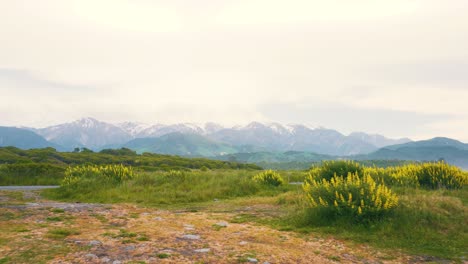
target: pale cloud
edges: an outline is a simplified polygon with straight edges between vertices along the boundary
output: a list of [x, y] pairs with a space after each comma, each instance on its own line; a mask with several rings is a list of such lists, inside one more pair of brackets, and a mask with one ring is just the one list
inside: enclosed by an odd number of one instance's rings
[[[373, 0], [352, 1], [344, 0], [314, 1], [299, 0], [283, 1], [252, 0], [238, 1], [229, 0], [171, 1], [86, 0], [0, 1], [0, 110], [2, 125], [26, 125], [43, 126], [85, 116], [91, 116], [114, 122], [134, 120], [152, 123], [194, 122], [215, 121], [227, 124], [244, 123], [254, 120], [305, 123], [334, 127], [344, 132], [363, 130], [397, 136], [407, 136], [416, 138], [445, 135], [468, 141], [465, 124], [467, 124], [468, 71], [468, 2], [464, 0], [397, 0], [393, 1]], [[380, 117], [390, 117], [396, 125], [375, 121]], [[362, 116], [354, 123], [348, 120], [355, 115]], [[309, 114], [314, 110], [320, 112], [320, 116]]]

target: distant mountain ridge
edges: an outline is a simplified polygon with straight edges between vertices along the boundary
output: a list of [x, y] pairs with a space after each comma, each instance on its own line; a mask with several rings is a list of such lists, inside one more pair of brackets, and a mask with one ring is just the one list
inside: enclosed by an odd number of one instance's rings
[[378, 160], [402, 160], [425, 161], [432, 161], [443, 160], [447, 162], [458, 166], [465, 169], [468, 169], [468, 145], [459, 141], [453, 139], [441, 137], [437, 137], [432, 139], [405, 143], [403, 144], [388, 146], [366, 155], [360, 155], [353, 157], [356, 159], [367, 160], [371, 159]]
[[105, 145], [120, 144], [124, 143], [132, 139], [131, 135], [115, 125], [99, 121], [93, 118], [84, 118], [72, 122], [39, 129], [30, 129], [33, 131], [42, 136], [49, 141], [64, 147], [64, 148], [71, 149], [78, 147], [84, 147], [95, 150], [100, 148]]
[[60, 149], [60, 146], [57, 145], [48, 141], [44, 138], [31, 131], [24, 129], [12, 127], [0, 127], [0, 147], [13, 146], [22, 149], [44, 148], [49, 147]]
[[215, 123], [200, 125], [187, 123], [168, 125], [150, 125], [128, 122], [114, 125], [91, 118], [84, 118], [73, 122], [39, 129], [31, 128], [0, 127], [0, 146], [13, 146], [24, 149], [51, 147], [61, 151], [70, 151], [76, 148], [89, 148], [95, 150], [126, 147], [141, 153], [146, 152], [198, 157], [208, 157], [216, 159], [258, 163], [265, 162], [312, 162], [329, 159], [378, 160], [403, 160], [426, 161], [443, 160], [468, 170], [468, 144], [452, 139], [441, 137], [413, 142], [408, 139], [389, 139], [383, 136], [356, 132], [346, 136], [333, 129], [319, 128], [312, 128], [302, 125], [283, 125], [276, 123], [265, 124], [257, 122], [253, 122], [245, 126], [224, 127]]
[[361, 132], [346, 136], [333, 129], [319, 128], [312, 128], [302, 125], [284, 125], [277, 123], [268, 123], [252, 122], [245, 126], [225, 127], [215, 123], [208, 123], [201, 125], [190, 123], [185, 123], [165, 125], [161, 124], [150, 125], [136, 122], [127, 122], [116, 124], [105, 123], [92, 118], [85, 118], [72, 122], [39, 129], [30, 129], [48, 140], [69, 149], [77, 147], [84, 147], [97, 150], [110, 146], [115, 147], [124, 146], [132, 140], [140, 138], [157, 138], [174, 133], [179, 133], [189, 135], [198, 135], [205, 138], [198, 137], [201, 142], [209, 140], [228, 145], [235, 149], [244, 146], [251, 146], [252, 149], [270, 151], [296, 151], [313, 152], [330, 155], [348, 155], [370, 153], [384, 146], [409, 142], [409, 139], [390, 139], [380, 135], [371, 135]]

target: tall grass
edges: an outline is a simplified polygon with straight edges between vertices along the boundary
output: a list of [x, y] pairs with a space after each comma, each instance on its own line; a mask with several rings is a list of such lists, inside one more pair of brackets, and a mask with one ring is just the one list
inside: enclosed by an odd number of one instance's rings
[[30, 162], [26, 163], [8, 164], [0, 164], [0, 185], [58, 185], [62, 179], [65, 169], [64, 167], [59, 166], [52, 164], [45, 164]]
[[467, 257], [466, 242], [468, 238], [468, 213], [467, 202], [468, 190], [464, 188], [457, 190], [440, 190], [434, 191], [422, 189], [406, 188], [399, 188], [394, 190], [399, 196], [399, 206], [383, 218], [372, 221], [362, 221], [356, 222], [353, 217], [331, 218], [322, 211], [312, 209], [298, 205], [290, 210], [291, 214], [273, 223], [283, 229], [294, 230], [302, 232], [317, 232], [332, 235], [341, 239], [353, 241], [353, 242], [370, 244], [381, 248], [401, 250], [414, 254], [420, 254], [455, 260], [459, 260]]
[[64, 200], [90, 202], [117, 203], [118, 202], [132, 202], [148, 204], [170, 204], [200, 202], [210, 201], [214, 199], [225, 199], [239, 197], [258, 195], [270, 195], [287, 191], [289, 186], [275, 188], [258, 183], [252, 180], [252, 176], [256, 173], [255, 171], [235, 170], [217, 170], [215, 171], [184, 171], [152, 172], [140, 173], [135, 177], [119, 184], [114, 184], [103, 182], [96, 184], [77, 185], [72, 188], [63, 187], [56, 189], [46, 191], [45, 195], [50, 198]]

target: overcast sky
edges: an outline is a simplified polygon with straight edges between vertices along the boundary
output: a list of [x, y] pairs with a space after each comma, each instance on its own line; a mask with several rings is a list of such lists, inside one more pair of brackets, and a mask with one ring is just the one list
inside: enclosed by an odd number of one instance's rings
[[387, 136], [421, 139], [437, 136], [451, 137], [468, 142], [468, 0], [293, 0], [284, 1], [262, 0], [173, 0], [161, 1], [139, 0], [126, 1], [122, 0], [0, 0], [0, 125], [30, 126], [41, 127], [89, 116], [108, 122], [135, 121], [150, 123], [202, 122], [213, 121], [227, 125], [244, 124], [254, 120], [265, 122], [296, 123], [333, 128], [345, 133], [360, 131], [383, 134]]

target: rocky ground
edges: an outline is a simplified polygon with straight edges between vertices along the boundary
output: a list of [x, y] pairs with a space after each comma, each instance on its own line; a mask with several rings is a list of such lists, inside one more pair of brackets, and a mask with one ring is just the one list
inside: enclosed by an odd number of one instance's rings
[[373, 263], [418, 263], [438, 260], [427, 258], [410, 256], [395, 252], [383, 252], [364, 245], [354, 245], [330, 238], [325, 238], [312, 234], [303, 235], [292, 232], [280, 231], [244, 220], [244, 210], [255, 211], [255, 208], [238, 208], [222, 212], [214, 210], [189, 211], [173, 210], [161, 210], [130, 205], [109, 205], [53, 202], [42, 199], [36, 191], [0, 191], [0, 263], [189, 263]]

